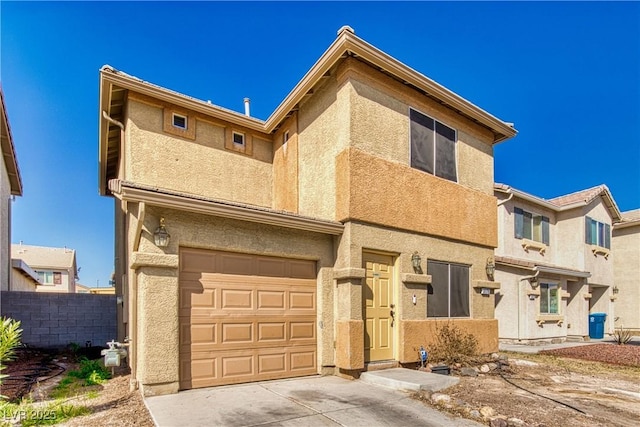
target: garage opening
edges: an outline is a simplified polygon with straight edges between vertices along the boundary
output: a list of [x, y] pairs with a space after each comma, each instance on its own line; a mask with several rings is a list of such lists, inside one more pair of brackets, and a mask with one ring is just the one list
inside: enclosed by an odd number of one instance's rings
[[180, 348], [180, 389], [187, 389], [317, 374], [316, 301], [316, 265], [314, 261], [229, 252], [181, 248], [180, 253], [179, 302]]

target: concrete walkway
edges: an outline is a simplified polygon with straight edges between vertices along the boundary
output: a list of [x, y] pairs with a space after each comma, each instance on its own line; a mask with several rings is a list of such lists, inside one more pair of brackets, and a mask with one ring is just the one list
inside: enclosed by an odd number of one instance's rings
[[[145, 398], [145, 402], [156, 424], [161, 427], [184, 426], [364, 426], [390, 426], [477, 427], [482, 425], [469, 420], [456, 418], [440, 412], [413, 398], [407, 393], [358, 380], [348, 380], [333, 376], [317, 377], [318, 376], [229, 386], [215, 387], [181, 392], [177, 394]], [[408, 371], [414, 374], [425, 374], [417, 371]], [[445, 381], [450, 377], [440, 376]]]

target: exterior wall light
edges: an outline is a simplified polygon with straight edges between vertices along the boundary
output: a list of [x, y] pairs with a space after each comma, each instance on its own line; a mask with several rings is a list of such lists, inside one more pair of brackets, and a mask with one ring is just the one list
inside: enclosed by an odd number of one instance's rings
[[170, 235], [167, 231], [165, 227], [165, 221], [164, 217], [160, 217], [160, 223], [159, 227], [155, 229], [154, 236], [154, 241], [157, 246], [163, 248], [168, 246], [170, 239]]
[[490, 258], [487, 258], [486, 267], [486, 273], [489, 278], [493, 279], [495, 272], [495, 263], [492, 257], [488, 257]]
[[415, 273], [420, 274], [422, 273], [421, 264], [421, 258], [417, 251], [415, 251], [411, 257], [412, 265], [413, 268]]
[[619, 288], [616, 286], [614, 286], [612, 290], [613, 292], [613, 294], [618, 294], [619, 292]]

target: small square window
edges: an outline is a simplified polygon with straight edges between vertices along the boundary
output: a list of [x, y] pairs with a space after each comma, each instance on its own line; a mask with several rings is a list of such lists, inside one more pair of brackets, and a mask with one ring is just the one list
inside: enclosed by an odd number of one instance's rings
[[241, 133], [233, 132], [233, 143], [240, 146], [244, 146], [245, 142], [245, 135]]
[[173, 126], [178, 128], [181, 129], [187, 129], [187, 117], [185, 116], [179, 115], [174, 113], [172, 116], [172, 120]]

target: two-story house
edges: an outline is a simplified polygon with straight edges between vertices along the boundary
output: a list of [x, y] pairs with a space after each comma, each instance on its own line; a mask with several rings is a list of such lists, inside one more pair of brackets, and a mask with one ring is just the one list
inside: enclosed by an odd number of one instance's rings
[[620, 213], [608, 188], [603, 185], [549, 200], [532, 195], [504, 184], [495, 184], [495, 194], [498, 199], [499, 243], [496, 252], [496, 266], [495, 279], [502, 284], [496, 299], [496, 316], [499, 321], [500, 340], [507, 342], [527, 343], [564, 341], [568, 339], [583, 340], [589, 337], [589, 313], [607, 313], [605, 330], [611, 333], [614, 322], [614, 292], [613, 255], [611, 249], [611, 225], [620, 219]]
[[429, 347], [439, 322], [452, 322], [478, 338], [481, 352], [497, 350], [499, 325], [494, 317], [494, 292], [500, 285], [487, 277], [487, 266], [497, 245], [496, 199], [493, 193], [493, 145], [516, 135], [514, 128], [357, 37], [349, 27], [342, 27], [337, 38], [265, 122], [154, 85], [105, 65], [100, 72], [99, 192], [115, 198], [116, 290], [123, 297], [121, 338], [130, 337], [132, 378], [145, 394], [172, 393], [184, 389], [314, 374], [355, 374], [373, 363], [399, 364], [418, 361], [420, 345]]
[[0, 87], [0, 148], [2, 155], [0, 159], [0, 291], [16, 290], [11, 285], [12, 269], [10, 253], [11, 251], [11, 205], [13, 197], [22, 195], [22, 183], [9, 121], [2, 89]]
[[67, 247], [61, 248], [36, 246], [20, 244], [11, 244], [11, 250], [13, 281], [17, 283], [26, 280], [33, 282], [33, 278], [37, 281], [35, 289], [28, 289], [25, 284], [24, 291], [48, 292], [65, 293], [75, 293], [77, 276], [76, 251]]
[[622, 221], [613, 224], [612, 239], [612, 250], [615, 254], [614, 263], [614, 291], [618, 297], [616, 301], [616, 314], [617, 320], [614, 326], [640, 333], [640, 209], [630, 211], [622, 212]]

